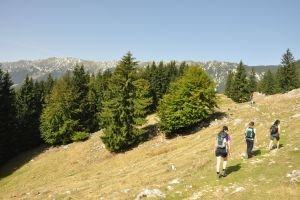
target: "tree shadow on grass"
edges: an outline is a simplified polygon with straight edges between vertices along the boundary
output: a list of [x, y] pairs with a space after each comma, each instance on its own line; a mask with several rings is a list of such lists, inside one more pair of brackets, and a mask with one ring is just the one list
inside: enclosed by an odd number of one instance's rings
[[223, 119], [223, 118], [227, 117], [227, 114], [223, 112], [215, 112], [208, 118], [200, 122], [189, 127], [182, 128], [178, 130], [166, 138], [171, 139], [175, 138], [178, 136], [184, 136], [193, 134], [205, 128], [209, 127], [212, 123], [212, 122]]
[[[210, 117], [205, 120], [203, 120], [200, 122], [189, 127], [186, 127], [178, 130], [169, 136], [166, 136], [167, 139], [172, 139], [177, 137], [178, 136], [184, 136], [193, 134], [199, 131], [204, 128], [206, 128], [210, 126], [212, 122], [223, 119], [225, 117], [227, 117], [227, 114], [223, 112], [215, 112], [214, 114], [210, 115]], [[158, 124], [151, 124], [140, 129], [141, 133], [136, 141], [127, 148], [123, 149], [115, 153], [123, 153], [127, 151], [131, 150], [135, 148], [139, 145], [143, 143], [152, 139], [157, 136], [161, 133], [159, 129]]]
[[261, 155], [261, 150], [255, 150], [253, 152], [252, 150], [252, 154], [255, 156], [257, 156]]
[[37, 156], [43, 152], [49, 147], [45, 145], [42, 145], [38, 147], [34, 149], [33, 149], [23, 152], [9, 160], [5, 163], [0, 166], [0, 179], [6, 177], [10, 175], [20, 168], [25, 164], [29, 162]]
[[133, 146], [134, 147], [139, 145], [139, 144], [150, 140], [157, 136], [159, 133], [158, 124], [153, 124], [149, 125], [145, 127], [140, 130], [141, 132], [141, 133], [138, 140], [137, 141]]
[[158, 124], [153, 124], [146, 126], [138, 130], [140, 131], [140, 132], [135, 141], [136, 142], [134, 142], [126, 148], [124, 148], [119, 151], [113, 152], [116, 153], [124, 153], [128, 151], [132, 150], [137, 147], [141, 144], [152, 139], [158, 135], [159, 133]]
[[[273, 146], [272, 145], [271, 150], [278, 148], [277, 147], [276, 143], [275, 145], [274, 143]], [[283, 144], [279, 144], [279, 149], [284, 147], [284, 145]]]
[[241, 167], [241, 163], [238, 163], [238, 164], [231, 166], [227, 167], [226, 171], [227, 175], [228, 175], [235, 172], [239, 171]]

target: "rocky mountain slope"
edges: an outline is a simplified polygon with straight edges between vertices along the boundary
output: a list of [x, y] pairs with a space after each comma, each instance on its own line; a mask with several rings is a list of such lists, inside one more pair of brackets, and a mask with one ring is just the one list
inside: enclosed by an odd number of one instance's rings
[[[285, 94], [279, 94], [268, 96], [257, 93], [254, 94], [255, 105], [250, 107], [249, 103], [237, 104], [224, 96], [219, 94], [219, 114], [208, 123], [203, 123], [171, 139], [165, 139], [156, 127], [157, 119], [155, 115], [149, 116], [147, 126], [153, 130], [151, 139], [124, 153], [114, 154], [108, 152], [100, 140], [101, 131], [93, 134], [89, 140], [58, 147], [41, 147], [18, 156], [0, 168], [0, 199], [143, 199], [147, 197], [154, 199], [257, 199], [300, 199], [299, 185], [300, 179], [300, 88]], [[215, 160], [213, 146], [216, 135], [223, 125], [228, 125], [232, 140], [232, 154], [229, 159], [227, 172], [230, 174], [226, 178], [217, 179], [215, 172]], [[253, 120], [255, 123], [258, 141], [255, 145], [254, 150], [255, 156], [248, 160], [242, 159], [245, 149], [244, 136], [243, 132], [247, 124]], [[267, 148], [269, 141], [269, 127], [276, 118], [281, 120], [281, 131], [280, 149], [268, 152]]]
[[22, 83], [25, 79], [27, 75], [35, 79], [44, 79], [50, 74], [57, 78], [61, 76], [68, 71], [72, 71], [76, 64], [83, 64], [86, 70], [90, 72], [96, 72], [100, 70], [104, 70], [108, 68], [112, 68], [116, 66], [117, 61], [98, 62], [78, 59], [74, 58], [66, 57], [68, 58], [61, 58], [54, 57], [50, 58], [44, 59], [29, 61], [31, 60], [22, 60], [14, 62], [3, 62], [1, 67], [4, 71], [8, 71], [10, 74], [14, 83], [18, 84]]
[[[61, 76], [68, 71], [72, 71], [76, 64], [82, 64], [86, 67], [84, 68], [91, 73], [96, 73], [100, 70], [104, 70], [109, 68], [113, 68], [117, 65], [117, 61], [108, 61], [104, 62], [98, 61], [91, 61], [74, 58], [66, 57], [68, 58], [61, 58], [54, 57], [50, 58], [30, 61], [28, 60], [22, 60], [14, 62], [3, 62], [1, 66], [2, 70], [9, 72], [15, 85], [16, 86], [22, 83], [25, 79], [27, 75], [35, 79], [44, 79], [50, 74], [57, 78]], [[216, 82], [219, 91], [223, 91], [226, 80], [227, 75], [230, 70], [234, 71], [238, 65], [236, 63], [215, 61], [202, 62], [190, 61], [186, 61], [187, 64], [194, 65], [199, 65], [204, 66], [204, 68], [213, 78]], [[138, 64], [142, 67], [147, 65], [152, 62], [141, 62]], [[261, 70], [256, 77], [260, 78], [265, 70]], [[264, 68], [264, 69], [268, 69], [268, 66]], [[270, 66], [270, 68], [274, 68], [274, 66]]]

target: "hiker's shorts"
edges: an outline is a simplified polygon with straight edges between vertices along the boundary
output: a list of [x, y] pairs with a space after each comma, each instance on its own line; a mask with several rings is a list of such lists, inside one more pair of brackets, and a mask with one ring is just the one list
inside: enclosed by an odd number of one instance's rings
[[272, 140], [276, 139], [278, 142], [280, 139], [279, 134], [277, 135], [270, 135], [270, 139]]
[[217, 148], [215, 152], [216, 157], [222, 156], [220, 157], [226, 158], [228, 153], [227, 154], [226, 148]]

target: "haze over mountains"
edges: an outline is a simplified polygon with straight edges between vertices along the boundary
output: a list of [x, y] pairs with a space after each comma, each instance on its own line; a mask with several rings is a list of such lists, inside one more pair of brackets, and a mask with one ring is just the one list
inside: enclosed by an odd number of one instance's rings
[[[36, 60], [21, 60], [13, 62], [3, 62], [1, 67], [4, 71], [8, 71], [10, 73], [12, 80], [16, 86], [22, 83], [25, 79], [27, 75], [32, 78], [37, 80], [45, 79], [50, 73], [53, 77], [58, 78], [68, 71], [72, 71], [76, 64], [83, 64], [86, 70], [91, 73], [96, 73], [102, 70], [113, 68], [117, 65], [118, 60], [108, 61], [92, 61], [69, 57], [60, 58], [58, 57], [53, 57], [49, 58]], [[227, 75], [230, 70], [235, 70], [238, 64], [233, 62], [211, 61], [201, 62], [203, 61], [184, 61], [190, 65], [202, 65], [207, 72], [213, 77], [217, 84], [217, 88], [219, 91], [223, 91]], [[260, 79], [263, 73], [268, 69], [275, 69], [279, 66], [270, 65], [268, 66], [253, 66], [257, 72], [257, 78]], [[145, 67], [153, 61], [141, 61], [138, 66]], [[252, 66], [248, 66], [246, 70], [251, 70]], [[181, 62], [175, 61], [179, 64]]]

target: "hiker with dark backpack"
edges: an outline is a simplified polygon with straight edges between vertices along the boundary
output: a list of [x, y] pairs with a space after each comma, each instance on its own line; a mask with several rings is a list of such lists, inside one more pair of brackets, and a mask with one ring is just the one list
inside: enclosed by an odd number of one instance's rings
[[257, 143], [257, 140], [255, 136], [256, 136], [256, 130], [254, 128], [254, 123], [255, 122], [251, 121], [245, 131], [245, 137], [247, 149], [246, 151], [246, 155], [245, 157], [247, 158], [251, 158], [253, 156], [252, 152], [254, 144], [254, 139]]
[[[230, 137], [228, 133], [228, 128], [227, 126], [223, 126], [222, 130], [218, 133], [215, 144], [215, 155], [217, 158], [216, 169], [217, 177], [220, 178], [223, 176], [224, 177], [226, 176], [226, 172], [225, 172], [227, 164], [228, 155], [230, 155]], [[222, 173], [220, 173], [221, 158], [223, 158], [223, 168]]]
[[276, 120], [272, 126], [270, 128], [270, 136], [269, 151], [271, 151], [273, 146], [273, 142], [275, 138], [277, 142], [277, 151], [279, 148], [280, 132], [280, 121], [278, 120]]

